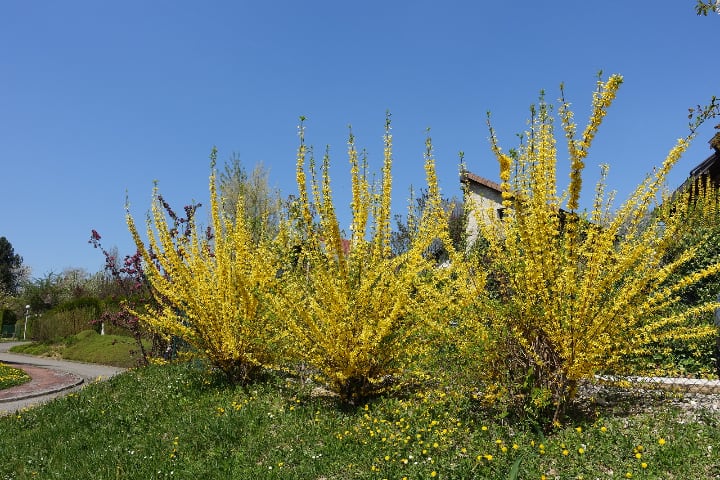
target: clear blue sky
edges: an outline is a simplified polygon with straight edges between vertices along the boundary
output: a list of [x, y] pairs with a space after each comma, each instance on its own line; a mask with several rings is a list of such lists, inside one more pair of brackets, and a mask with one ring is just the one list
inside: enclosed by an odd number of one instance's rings
[[[223, 161], [236, 151], [248, 169], [261, 161], [270, 171], [271, 181], [285, 196], [296, 192], [294, 171], [298, 116], [307, 115], [307, 139], [320, 153], [330, 144], [336, 202], [348, 205], [347, 125], [351, 123], [359, 145], [367, 148], [375, 170], [380, 166], [385, 111], [392, 111], [395, 146], [394, 208], [403, 213], [409, 185], [423, 186], [424, 131], [430, 126], [444, 195], [459, 195], [457, 151], [464, 150], [470, 171], [495, 180], [499, 170], [489, 150], [485, 120], [489, 109], [504, 147], [513, 147], [542, 88], [553, 101], [563, 81], [580, 123], [586, 118], [597, 71], [622, 74], [626, 80], [589, 157], [587, 187], [591, 192], [599, 163], [611, 164], [609, 183], [622, 200], [687, 132], [687, 108], [720, 95], [717, 35], [720, 31], [720, 15], [697, 17], [693, 0], [583, 2], [575, 0], [513, 2], [449, 1], [211, 1], [6, 1], [0, 2], [0, 236], [6, 236], [36, 278], [74, 266], [97, 272], [104, 260], [87, 242], [91, 229], [99, 230], [107, 247], [117, 246], [122, 254], [134, 251], [123, 217], [126, 191], [134, 214], [142, 222], [149, 205], [153, 180], [158, 179], [162, 193], [177, 207], [207, 198], [208, 154], [215, 144]], [[711, 154], [707, 144], [716, 122], [706, 125], [671, 177], [671, 187], [682, 182], [691, 168]]]

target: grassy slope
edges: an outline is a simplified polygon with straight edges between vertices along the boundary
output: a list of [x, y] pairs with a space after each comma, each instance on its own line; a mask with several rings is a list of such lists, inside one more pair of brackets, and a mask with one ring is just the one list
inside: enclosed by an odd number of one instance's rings
[[473, 478], [505, 479], [517, 468], [518, 478], [609, 478], [624, 478], [629, 471], [633, 478], [713, 478], [720, 473], [720, 416], [703, 415], [691, 422], [684, 421], [683, 413], [669, 410], [646, 415], [602, 418], [564, 428], [546, 437], [520, 426], [509, 426], [485, 419], [472, 403], [437, 390], [401, 398], [385, 398], [356, 409], [340, 409], [331, 399], [315, 396], [296, 382], [276, 376], [246, 388], [228, 385], [199, 365], [183, 364], [151, 367], [133, 370], [36, 409], [0, 419], [0, 478], [69, 478], [86, 479], [135, 478], [241, 478], [268, 479]]
[[34, 355], [59, 356], [65, 359], [129, 368], [137, 365], [139, 354], [137, 345], [134, 339], [126, 336], [110, 335], [100, 335], [93, 330], [86, 330], [74, 336], [69, 337], [58, 343], [34, 343], [17, 346], [12, 348], [12, 352], [29, 354]]

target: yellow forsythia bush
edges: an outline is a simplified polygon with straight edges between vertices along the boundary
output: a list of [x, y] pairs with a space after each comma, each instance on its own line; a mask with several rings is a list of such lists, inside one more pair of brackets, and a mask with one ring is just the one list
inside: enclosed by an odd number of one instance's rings
[[[429, 138], [425, 161], [429, 202], [419, 219], [409, 251], [394, 257], [390, 252], [390, 219], [392, 140], [388, 115], [384, 139], [384, 159], [381, 178], [377, 185], [370, 184], [366, 157], [360, 159], [351, 132], [348, 147], [352, 185], [352, 225], [349, 239], [343, 239], [332, 198], [329, 173], [329, 156], [325, 154], [318, 179], [314, 160], [304, 141], [304, 126], [300, 125], [300, 142], [297, 161], [297, 180], [299, 191], [294, 220], [285, 224], [281, 233], [285, 243], [298, 246], [295, 267], [283, 274], [281, 294], [274, 297], [275, 310], [288, 326], [293, 355], [313, 369], [342, 400], [352, 403], [379, 392], [398, 380], [398, 375], [412, 369], [417, 359], [432, 348], [431, 339], [449, 323], [477, 292], [469, 283], [466, 264], [452, 247], [447, 230], [447, 214], [442, 207]], [[431, 244], [440, 240], [449, 252], [451, 261], [448, 265], [439, 266], [426, 254]], [[483, 286], [481, 276], [474, 285]]]
[[279, 264], [272, 242], [264, 236], [253, 242], [253, 233], [244, 213], [243, 197], [238, 198], [236, 215], [222, 214], [216, 186], [216, 149], [211, 153], [210, 195], [211, 235], [199, 232], [193, 216], [188, 226], [188, 235], [178, 235], [169, 224], [156, 186], [154, 191], [151, 212], [147, 221], [148, 246], [144, 243], [128, 210], [127, 217], [128, 227], [143, 258], [143, 266], [158, 306], [133, 313], [151, 329], [165, 335], [173, 335], [186, 342], [234, 381], [246, 381], [252, 379], [262, 368], [276, 363], [279, 350], [277, 344], [284, 332], [275, 320], [266, 297], [276, 287]]
[[697, 250], [691, 247], [668, 265], [663, 258], [686, 226], [681, 215], [652, 215], [668, 173], [686, 149], [694, 133], [676, 143], [659, 169], [645, 179], [618, 209], [611, 209], [613, 194], [606, 195], [604, 185], [607, 167], [603, 167], [591, 212], [579, 211], [584, 162], [598, 129], [623, 80], [615, 74], [606, 81], [599, 80], [588, 124], [579, 137], [568, 102], [561, 96], [558, 111], [570, 158], [570, 178], [566, 190], [559, 192], [556, 178], [558, 153], [552, 109], [543, 98], [533, 110], [530, 126], [518, 148], [504, 154], [491, 127], [491, 144], [500, 166], [504, 211], [501, 219], [495, 212], [475, 211], [487, 247], [483, 258], [495, 285], [477, 304], [494, 342], [487, 358], [490, 391], [541, 412], [546, 411], [556, 422], [575, 393], [578, 380], [590, 378], [627, 354], [641, 352], [645, 346], [655, 342], [695, 338], [715, 333], [711, 326], [690, 326], [687, 318], [718, 307], [714, 301], [677, 309], [677, 296], [684, 289], [720, 271], [719, 263], [676, 277], [672, 276], [695, 256]]

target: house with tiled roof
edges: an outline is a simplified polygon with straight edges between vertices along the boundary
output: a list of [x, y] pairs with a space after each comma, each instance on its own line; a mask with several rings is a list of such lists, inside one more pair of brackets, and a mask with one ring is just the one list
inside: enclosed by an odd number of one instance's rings
[[[460, 180], [464, 184], [465, 196], [465, 201], [470, 212], [494, 212], [498, 217], [502, 216], [503, 207], [502, 200], [502, 193], [500, 184], [481, 176], [475, 174], [468, 171], [462, 172]], [[472, 245], [475, 241], [479, 232], [478, 223], [478, 215], [471, 214], [467, 220], [467, 244]]]
[[691, 170], [688, 178], [675, 192], [685, 191], [690, 188], [695, 188], [709, 179], [710, 184], [716, 187], [720, 187], [720, 132], [715, 134], [709, 143], [714, 152], [702, 162]]
[[[499, 219], [503, 217], [503, 213], [507, 207], [503, 206], [502, 191], [501, 184], [465, 170], [461, 175], [461, 182], [464, 186], [465, 196], [465, 200], [469, 212], [475, 212], [468, 215], [466, 232], [467, 234], [467, 245], [472, 245], [477, 238], [479, 230], [478, 221], [481, 221], [487, 214], [492, 215]], [[570, 217], [578, 218], [577, 214], [558, 207], [556, 214], [560, 221], [561, 226], [565, 224]], [[581, 221], [587, 225], [591, 225], [585, 218]]]
[[[495, 212], [498, 218], [502, 217], [503, 208], [502, 201], [502, 191], [499, 183], [468, 171], [463, 171], [459, 180], [464, 184], [466, 195], [465, 200], [471, 208], [469, 211], [480, 212]], [[691, 170], [688, 178], [675, 192], [673, 196], [692, 188], [696, 188], [707, 180], [716, 188], [720, 188], [720, 131], [713, 136], [709, 143], [714, 152], [710, 156]], [[472, 245], [477, 237], [478, 231], [478, 215], [470, 215], [468, 219], [467, 232], [468, 245]], [[569, 213], [561, 209], [559, 213], [564, 216]]]

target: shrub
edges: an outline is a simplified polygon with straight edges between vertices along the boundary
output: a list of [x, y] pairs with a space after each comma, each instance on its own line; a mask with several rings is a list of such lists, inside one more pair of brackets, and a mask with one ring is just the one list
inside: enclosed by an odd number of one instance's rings
[[83, 340], [89, 338], [89, 337], [93, 337], [98, 335], [96, 331], [95, 330], [87, 329], [89, 330], [84, 330], [76, 334], [76, 338], [79, 340]]
[[156, 303], [130, 311], [151, 329], [167, 336], [175, 336], [186, 342], [234, 381], [249, 381], [265, 366], [272, 365], [276, 360], [276, 344], [282, 333], [275, 321], [265, 298], [266, 294], [277, 282], [276, 276], [278, 266], [269, 241], [263, 235], [255, 244], [244, 212], [242, 194], [237, 201], [237, 214], [232, 218], [221, 212], [216, 183], [216, 149], [211, 155], [210, 194], [211, 228], [205, 233], [199, 232], [193, 215], [188, 222], [185, 234], [178, 235], [177, 229], [169, 227], [166, 210], [155, 186], [151, 211], [147, 221], [148, 247], [141, 238], [128, 210], [127, 222], [142, 259], [142, 265]]
[[95, 297], [83, 297], [67, 301], [55, 307], [54, 312], [64, 312], [82, 308], [87, 309], [92, 312], [95, 317], [99, 316], [102, 310], [103, 305], [101, 300]]
[[[709, 267], [720, 260], [720, 191], [708, 176], [703, 176], [687, 182], [682, 186], [679, 192], [665, 201], [662, 208], [657, 209], [655, 214], [660, 222], [666, 222], [669, 217], [676, 217], [685, 224], [685, 228], [675, 234], [665, 254], [664, 263], [669, 264], [679, 259], [688, 249], [696, 249], [696, 253], [670, 276], [670, 280], [674, 281], [689, 273]], [[720, 273], [707, 277], [685, 289], [681, 296], [681, 301], [684, 305], [691, 306], [710, 300], [716, 299], [720, 290]]]
[[15, 324], [17, 321], [17, 316], [13, 310], [7, 309], [0, 309], [0, 325], [4, 325]]
[[15, 334], [15, 325], [17, 321], [17, 315], [12, 310], [6, 309], [0, 309], [0, 337], [13, 337]]
[[[92, 327], [92, 322], [96, 317], [95, 308], [80, 307], [68, 310], [52, 311], [36, 317], [32, 317], [28, 323], [28, 329], [27, 336], [38, 342], [55, 341], [73, 335]], [[17, 323], [22, 326], [22, 321]]]
[[[345, 402], [354, 403], [379, 392], [415, 366], [417, 358], [433, 349], [432, 338], [441, 333], [482, 283], [481, 276], [471, 285], [460, 255], [454, 249], [448, 233], [448, 212], [443, 208], [437, 182], [431, 142], [428, 137], [425, 164], [428, 188], [426, 207], [413, 227], [408, 249], [395, 257], [390, 252], [390, 213], [392, 141], [388, 114], [384, 140], [384, 160], [380, 182], [375, 187], [369, 183], [367, 157], [360, 159], [351, 132], [349, 139], [349, 155], [352, 185], [352, 224], [350, 241], [342, 238], [332, 198], [329, 173], [329, 155], [325, 154], [321, 168], [321, 179], [317, 178], [314, 159], [304, 141], [304, 127], [301, 123], [297, 166], [298, 200], [293, 221], [285, 224], [281, 233], [285, 243], [297, 247], [293, 266], [284, 273], [275, 309], [291, 331], [291, 352], [318, 372], [331, 389]], [[446, 248], [451, 262], [442, 266], [438, 265], [429, 253], [438, 242]], [[308, 192], [306, 167], [309, 171], [310, 194]]]
[[614, 74], [605, 82], [599, 80], [590, 121], [579, 139], [568, 102], [561, 96], [558, 112], [567, 141], [570, 160], [570, 181], [564, 192], [558, 193], [556, 174], [557, 152], [551, 107], [542, 96], [539, 105], [533, 109], [530, 127], [519, 147], [507, 154], [500, 149], [494, 130], [490, 127], [492, 147], [500, 166], [505, 213], [500, 219], [487, 212], [475, 212], [488, 246], [488, 259], [495, 283], [496, 299], [487, 295], [480, 307], [489, 328], [493, 347], [488, 358], [490, 384], [494, 386], [493, 393], [511, 399], [539, 415], [551, 414], [554, 422], [559, 420], [566, 405], [574, 397], [578, 380], [591, 378], [597, 371], [619, 361], [625, 354], [642, 352], [651, 343], [698, 338], [715, 333], [709, 325], [689, 325], [687, 319], [718, 307], [718, 303], [706, 301], [692, 307], [677, 306], [677, 296], [690, 286], [720, 271], [720, 264], [715, 263], [671, 279], [672, 274], [691, 261], [698, 251], [691, 247], [667, 265], [663, 257], [686, 226], [680, 215], [650, 216], [668, 172], [688, 146], [694, 132], [674, 145], [661, 167], [643, 181], [624, 204], [612, 212], [612, 197], [605, 194], [604, 183], [608, 168], [604, 166], [590, 214], [578, 211], [584, 161], [600, 124], [614, 98], [623, 78]]

